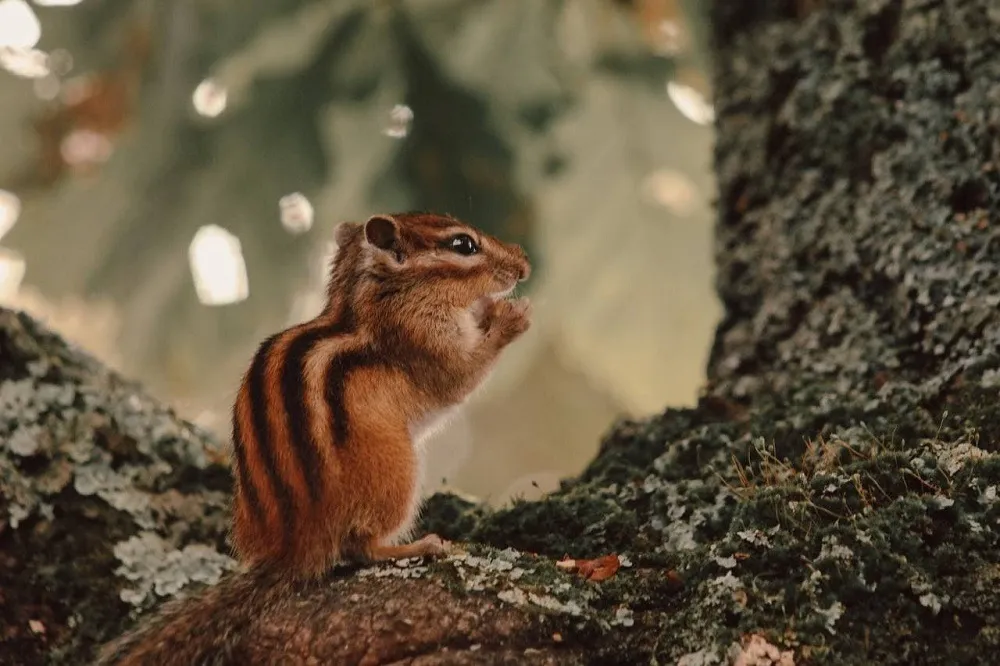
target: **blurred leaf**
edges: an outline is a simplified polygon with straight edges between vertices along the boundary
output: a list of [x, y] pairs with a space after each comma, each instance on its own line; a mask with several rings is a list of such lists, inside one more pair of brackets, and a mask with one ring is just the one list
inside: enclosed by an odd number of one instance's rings
[[[714, 190], [710, 174], [710, 129], [695, 125], [680, 115], [663, 92], [655, 92], [645, 81], [606, 74], [593, 75], [579, 104], [558, 123], [553, 133], [566, 158], [566, 169], [538, 190], [539, 214], [546, 222], [540, 229], [539, 243], [551, 266], [537, 313], [560, 331], [563, 351], [582, 365], [595, 382], [612, 387], [619, 397], [638, 411], [657, 409], [665, 400], [681, 402], [687, 398], [678, 389], [677, 376], [699, 377], [704, 363], [704, 355], [673, 355], [663, 348], [664, 339], [681, 349], [707, 349], [707, 341], [715, 319], [714, 309], [696, 306], [713, 300], [708, 278], [712, 271], [710, 199]], [[687, 213], [662, 207], [651, 197], [649, 176], [661, 170], [670, 173], [678, 183], [688, 183], [694, 198]], [[690, 166], [691, 155], [704, 155], [703, 163]], [[664, 359], [655, 370], [649, 367], [649, 358]], [[675, 318], [675, 313], [687, 313], [684, 319]]]
[[471, 220], [489, 232], [528, 246], [530, 253], [532, 222], [527, 199], [516, 187], [513, 178], [513, 154], [510, 146], [493, 121], [484, 97], [449, 80], [415, 32], [411, 20], [400, 14], [394, 24], [394, 41], [399, 45], [401, 62], [407, 85], [405, 103], [413, 112], [412, 126], [390, 168], [373, 185], [373, 200], [378, 201], [399, 182], [403, 184], [409, 204], [406, 208], [442, 211]]
[[[445, 76], [461, 87], [488, 99], [491, 113], [513, 116], [538, 130], [544, 129], [556, 109], [567, 100], [567, 62], [552, 37], [564, 0], [493, 0], [489, 2], [448, 3], [465, 7], [455, 12], [453, 21], [441, 20], [440, 11], [414, 11], [413, 27]], [[408, 5], [419, 6], [427, 3], [419, 0], [409, 0]]]
[[[126, 306], [126, 321], [134, 341], [129, 355], [140, 363], [170, 364], [171, 359], [195, 372], [213, 354], [213, 348], [231, 336], [248, 346], [262, 331], [283, 325], [283, 315], [272, 306], [288, 299], [294, 287], [306, 279], [308, 267], [304, 258], [315, 234], [291, 237], [279, 224], [278, 199], [292, 192], [312, 193], [326, 182], [330, 168], [320, 126], [323, 110], [332, 95], [330, 69], [342, 58], [350, 58], [351, 37], [363, 14], [357, 10], [330, 27], [316, 58], [308, 67], [282, 77], [262, 78], [252, 85], [247, 103], [209, 123], [193, 116], [188, 93], [173, 114], [162, 117], [162, 125], [145, 124], [131, 149], [159, 154], [144, 183], [135, 184], [146, 192], [119, 219], [115, 246], [86, 283], [90, 292], [112, 294]], [[208, 311], [196, 300], [187, 265], [187, 248], [198, 227], [217, 223], [240, 238], [250, 281], [250, 299], [244, 304]], [[189, 54], [189, 63], [184, 69], [187, 90], [193, 90], [204, 73], [195, 54]], [[155, 146], [161, 136], [171, 136], [170, 144], [156, 151]]]

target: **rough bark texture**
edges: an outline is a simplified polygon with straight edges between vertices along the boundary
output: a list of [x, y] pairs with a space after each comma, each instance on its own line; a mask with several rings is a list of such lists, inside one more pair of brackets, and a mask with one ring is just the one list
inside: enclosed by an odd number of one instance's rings
[[[235, 576], [215, 586], [194, 603], [177, 602], [164, 610], [163, 625], [152, 623], [143, 628], [157, 635], [157, 642], [145, 642], [142, 630], [116, 647], [136, 664], [266, 663], [377, 664], [401, 662], [426, 665], [476, 663], [519, 664], [579, 663], [580, 655], [572, 649], [561, 651], [542, 621], [498, 599], [459, 595], [441, 582], [461, 583], [461, 572], [488, 571], [487, 562], [468, 556], [454, 560], [455, 566], [436, 568], [431, 575], [426, 567], [400, 563], [394, 568], [352, 571], [329, 577], [320, 584], [296, 583], [262, 574]], [[136, 642], [147, 647], [144, 652], [134, 652]], [[499, 562], [517, 562], [511, 556]], [[526, 652], [524, 646], [536, 646]]]
[[[391, 663], [956, 664], [991, 663], [1000, 648], [1000, 317], [1000, 12], [991, 0], [799, 2], [722, 2], [716, 5], [720, 292], [727, 306], [709, 369], [712, 387], [698, 407], [614, 426], [588, 470], [546, 499], [492, 512], [450, 496], [434, 496], [426, 510], [425, 527], [475, 545], [444, 561], [340, 571], [307, 586], [267, 585], [232, 617], [251, 630], [227, 637], [230, 653], [265, 663], [281, 654], [344, 663]], [[215, 583], [231, 563], [224, 556], [227, 472], [203, 455], [206, 438], [19, 315], [0, 314], [0, 483], [9, 525], [0, 536], [0, 658], [12, 663], [84, 663], [94, 647], [188, 584]], [[591, 557], [624, 554], [625, 564], [613, 577], [595, 584], [554, 566], [560, 556]], [[253, 580], [230, 574], [203, 603], [238, 592]]]

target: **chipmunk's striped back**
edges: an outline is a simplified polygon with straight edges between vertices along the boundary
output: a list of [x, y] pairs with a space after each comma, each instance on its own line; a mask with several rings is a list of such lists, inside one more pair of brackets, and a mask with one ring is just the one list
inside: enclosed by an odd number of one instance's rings
[[236, 473], [235, 511], [242, 517], [233, 533], [240, 551], [251, 555], [250, 559], [275, 560], [293, 559], [303, 529], [308, 530], [314, 511], [321, 506], [324, 492], [336, 463], [334, 452], [347, 444], [350, 422], [344, 391], [349, 376], [360, 368], [376, 366], [379, 362], [367, 344], [362, 343], [343, 317], [337, 320], [316, 321], [283, 331], [265, 340], [260, 346], [243, 380], [233, 412], [234, 465]]
[[[357, 263], [358, 243], [349, 243], [340, 250], [340, 269], [332, 271], [327, 306], [320, 318], [270, 336], [260, 344], [241, 383], [232, 414], [233, 464], [235, 475], [233, 536], [238, 552], [248, 561], [280, 561], [294, 556], [296, 530], [320, 502], [325, 481], [324, 468], [331, 456], [320, 454], [345, 443], [348, 425], [343, 389], [347, 375], [359, 365], [356, 350], [356, 320], [351, 306], [358, 275], [349, 269]], [[318, 400], [325, 401], [325, 410], [312, 408]], [[318, 423], [317, 419], [327, 420], [330, 424]], [[307, 396], [309, 384], [314, 388]]]

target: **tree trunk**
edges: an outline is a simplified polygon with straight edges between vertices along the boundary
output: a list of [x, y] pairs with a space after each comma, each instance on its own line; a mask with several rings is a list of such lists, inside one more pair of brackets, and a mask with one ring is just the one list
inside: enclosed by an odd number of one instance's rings
[[[227, 573], [228, 471], [205, 454], [210, 439], [18, 314], [0, 312], [0, 491], [9, 526], [0, 535], [0, 658], [7, 663], [86, 664], [96, 649], [168, 597], [214, 583], [201, 603], [230, 634], [201, 627], [181, 645], [245, 663], [403, 663], [940, 664], [991, 663], [1000, 648], [1000, 313], [1000, 40], [1000, 12], [990, 0], [872, 0], [715, 3], [719, 290], [726, 307], [709, 366], [711, 386], [697, 407], [615, 425], [586, 472], [543, 500], [492, 512], [448, 495], [430, 499], [423, 527], [462, 541], [462, 552], [443, 560], [335, 571], [318, 583], [296, 585]], [[555, 563], [560, 557], [593, 558], [613, 554], [591, 579]]]

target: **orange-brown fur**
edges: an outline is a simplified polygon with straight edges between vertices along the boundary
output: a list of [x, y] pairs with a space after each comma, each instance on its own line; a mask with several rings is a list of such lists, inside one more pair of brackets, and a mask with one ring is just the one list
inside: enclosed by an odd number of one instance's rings
[[[527, 299], [510, 300], [500, 296], [528, 277], [531, 269], [524, 251], [448, 216], [411, 213], [374, 216], [364, 224], [344, 223], [336, 231], [338, 250], [331, 273], [326, 307], [315, 319], [281, 332], [264, 342], [242, 381], [233, 410], [235, 486], [232, 536], [239, 558], [250, 565], [268, 565], [298, 575], [316, 575], [345, 558], [377, 559], [439, 554], [446, 547], [435, 534], [404, 544], [417, 512], [421, 464], [414, 431], [438, 413], [462, 403], [485, 378], [502, 350], [530, 326]], [[467, 256], [448, 245], [461, 233], [471, 238], [480, 250]]]

